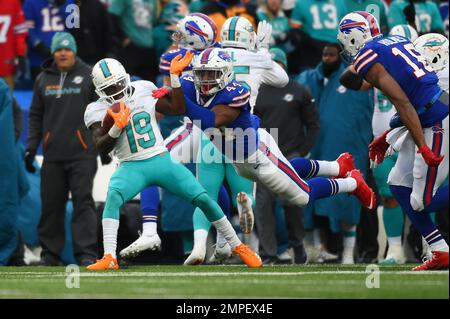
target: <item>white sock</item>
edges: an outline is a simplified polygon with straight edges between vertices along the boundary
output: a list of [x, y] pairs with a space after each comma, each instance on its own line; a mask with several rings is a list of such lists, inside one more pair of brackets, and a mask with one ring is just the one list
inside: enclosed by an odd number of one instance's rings
[[102, 218], [103, 237], [104, 251], [104, 255], [109, 254], [111, 254], [113, 258], [116, 258], [117, 240], [117, 234], [119, 226], [119, 220], [110, 218]]
[[305, 231], [304, 242], [304, 244], [310, 246], [314, 246], [314, 230], [310, 231]]
[[216, 221], [212, 222], [212, 223], [216, 228], [218, 233], [222, 233], [226, 240], [229, 244], [232, 249], [233, 249], [241, 244], [241, 242], [236, 233], [230, 222], [228, 220], [226, 216], [225, 216], [220, 219]]
[[350, 226], [344, 227], [344, 232], [343, 245], [344, 249], [347, 248], [351, 248], [352, 250], [355, 246], [356, 238], [356, 225], [352, 226]]
[[388, 240], [389, 247], [400, 246], [401, 246], [401, 236], [398, 236], [394, 237], [389, 237], [387, 238]]
[[199, 229], [194, 231], [194, 246], [193, 250], [196, 248], [194, 247], [199, 247], [203, 246], [206, 247], [206, 244], [208, 235], [208, 231], [204, 229]]
[[348, 178], [342, 178], [334, 179], [334, 181], [336, 181], [338, 183], [339, 189], [338, 193], [348, 193], [353, 191], [357, 188], [357, 184], [355, 179], [351, 177], [346, 177]]
[[431, 250], [432, 251], [442, 251], [449, 252], [449, 247], [445, 241], [446, 240], [442, 239], [434, 243], [430, 244]]
[[217, 232], [216, 241], [216, 243], [218, 247], [222, 247], [226, 244], [227, 244], [226, 238], [225, 238], [221, 232]]
[[321, 244], [320, 231], [318, 228], [315, 228], [313, 231], [313, 242], [314, 246], [316, 249], [320, 249]]
[[317, 161], [319, 165], [319, 170], [317, 174], [317, 176], [337, 176], [339, 173], [339, 165], [337, 161], [323, 161], [317, 160]]
[[157, 223], [155, 222], [144, 222], [143, 225], [143, 236], [152, 236], [156, 234], [157, 234]]

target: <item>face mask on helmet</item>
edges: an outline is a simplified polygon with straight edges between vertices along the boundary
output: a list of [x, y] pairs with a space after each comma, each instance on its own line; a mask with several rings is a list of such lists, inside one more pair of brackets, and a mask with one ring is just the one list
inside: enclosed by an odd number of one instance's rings
[[102, 89], [101, 88], [102, 94], [102, 95], [110, 101], [113, 102], [119, 101], [120, 99], [124, 98], [126, 99], [129, 95], [129, 79], [125, 78], [124, 78], [120, 80], [107, 86]]
[[129, 75], [118, 61], [113, 59], [103, 59], [94, 66], [92, 73], [92, 77], [93, 83], [96, 89], [96, 92], [100, 98], [110, 103], [113, 103], [122, 99], [127, 99], [131, 94], [131, 88]]
[[194, 82], [196, 87], [200, 92], [201, 94], [208, 95], [214, 94], [224, 88], [226, 84], [222, 80], [224, 73], [223, 69], [197, 69], [193, 71], [194, 75]]
[[231, 58], [227, 52], [218, 48], [210, 48], [195, 57], [192, 62], [194, 79], [194, 84], [199, 92], [204, 95], [211, 95], [225, 88], [228, 83], [232, 80], [232, 63]]

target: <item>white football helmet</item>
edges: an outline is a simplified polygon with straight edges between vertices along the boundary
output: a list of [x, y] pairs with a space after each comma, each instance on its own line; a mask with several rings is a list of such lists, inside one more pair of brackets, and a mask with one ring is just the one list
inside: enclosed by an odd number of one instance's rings
[[343, 53], [353, 59], [364, 45], [367, 42], [382, 35], [376, 18], [371, 14], [364, 11], [355, 11], [344, 16], [339, 25], [337, 38], [343, 48]]
[[231, 58], [227, 52], [220, 48], [208, 48], [198, 55], [194, 56], [192, 64], [193, 68], [194, 82], [196, 88], [201, 94], [208, 95], [212, 95], [225, 88], [225, 86], [231, 82], [233, 78], [232, 71], [233, 67]]
[[243, 48], [247, 50], [251, 50], [254, 49], [255, 43], [255, 32], [253, 26], [249, 20], [244, 17], [235, 16], [227, 19], [224, 23], [221, 30], [221, 41], [222, 47], [228, 47]]
[[126, 99], [131, 95], [130, 76], [120, 62], [114, 59], [106, 58], [97, 62], [92, 69], [92, 80], [95, 87], [95, 91], [101, 99], [105, 100], [112, 104], [122, 99]]
[[188, 15], [177, 23], [176, 30], [172, 35], [172, 40], [181, 48], [199, 50], [203, 50], [214, 44], [217, 34], [217, 28], [213, 20], [206, 15], [201, 13], [193, 13]]
[[436, 33], [429, 33], [421, 36], [413, 43], [416, 49], [421, 55], [425, 57], [427, 61], [432, 67], [436, 72], [440, 71], [448, 65], [449, 61], [449, 40], [444, 36], [440, 34]]
[[412, 42], [413, 42], [418, 38], [418, 34], [416, 30], [411, 26], [406, 24], [401, 24], [395, 26], [390, 30], [389, 35], [399, 35], [403, 36], [407, 38]]

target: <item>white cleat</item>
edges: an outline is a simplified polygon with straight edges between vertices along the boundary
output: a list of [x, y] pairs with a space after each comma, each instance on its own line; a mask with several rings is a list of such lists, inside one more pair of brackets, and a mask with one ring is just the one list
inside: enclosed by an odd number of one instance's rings
[[306, 264], [308, 264], [317, 263], [318, 261], [319, 248], [316, 247], [312, 245], [309, 245], [305, 243], [304, 246], [305, 252], [307, 257]]
[[205, 259], [206, 253], [206, 246], [204, 245], [199, 245], [195, 246], [194, 244], [194, 247], [191, 253], [188, 257], [184, 262], [184, 265], [199, 265], [203, 263]]
[[214, 253], [209, 260], [210, 263], [222, 263], [231, 257], [232, 253], [230, 245], [226, 242], [223, 246], [219, 246], [219, 244], [216, 244]]
[[253, 213], [251, 200], [250, 200], [245, 192], [239, 192], [237, 195], [237, 205], [239, 216], [239, 221], [241, 229], [242, 230], [244, 234], [249, 234], [252, 232], [254, 224], [254, 215]]
[[387, 265], [404, 264], [406, 262], [406, 258], [402, 246], [392, 246], [394, 247], [389, 247], [386, 258], [381, 262], [380, 263], [380, 264]]
[[120, 256], [124, 258], [136, 257], [140, 253], [143, 251], [148, 250], [156, 251], [161, 249], [161, 240], [157, 233], [150, 236], [142, 235], [135, 241], [127, 247], [120, 251]]
[[342, 264], [346, 265], [350, 264], [354, 264], [353, 248], [344, 248], [343, 254], [342, 257]]
[[339, 256], [328, 252], [325, 250], [321, 249], [318, 255], [317, 260], [318, 263], [327, 263], [332, 262], [338, 260]]

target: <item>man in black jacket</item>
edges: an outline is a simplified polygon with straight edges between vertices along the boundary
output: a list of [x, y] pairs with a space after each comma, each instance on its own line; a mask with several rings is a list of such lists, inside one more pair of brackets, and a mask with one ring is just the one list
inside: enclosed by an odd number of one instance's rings
[[[284, 88], [278, 88], [261, 85], [255, 106], [255, 114], [261, 117], [261, 127], [265, 128], [272, 134], [271, 128], [278, 128], [278, 144], [284, 155], [289, 159], [300, 156], [305, 157], [309, 153], [319, 133], [319, 115], [311, 95], [307, 89], [294, 81], [290, 80]], [[259, 239], [260, 255], [264, 263], [275, 263], [283, 261], [277, 259], [276, 221], [274, 211], [277, 196], [262, 184], [257, 183], [255, 221]], [[306, 262], [306, 257], [303, 247], [303, 241], [304, 233], [302, 215], [302, 209], [284, 202], [283, 206], [288, 234], [289, 246], [294, 250], [294, 262], [300, 264]], [[270, 52], [274, 61], [279, 63], [283, 68], [287, 70], [287, 61], [286, 54], [278, 48], [272, 48]]]
[[76, 56], [77, 48], [74, 38], [68, 33], [60, 31], [53, 36], [51, 48], [53, 58], [45, 61], [43, 65], [43, 70], [38, 76], [34, 85], [32, 102], [29, 114], [29, 132], [25, 160], [27, 171], [34, 172], [33, 161], [40, 142], [42, 141], [43, 161], [41, 172], [41, 188], [42, 214], [38, 228], [39, 238], [42, 248], [41, 258], [44, 265], [59, 265], [65, 241], [65, 228], [64, 223], [67, 200], [70, 192], [73, 203], [72, 235], [75, 258], [80, 265], [87, 265], [95, 261], [97, 254], [96, 247], [97, 227], [94, 201], [92, 195], [93, 181], [97, 168], [96, 153], [90, 134], [84, 124], [84, 114], [87, 104], [97, 99], [90, 75], [92, 69]]
[[81, 58], [83, 61], [92, 66], [98, 61], [103, 58], [112, 56], [116, 53], [113, 42], [113, 36], [112, 21], [105, 5], [98, 0], [76, 0], [75, 3], [79, 9], [79, 28], [70, 28], [70, 32], [74, 37], [78, 46], [77, 56]]

